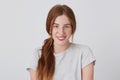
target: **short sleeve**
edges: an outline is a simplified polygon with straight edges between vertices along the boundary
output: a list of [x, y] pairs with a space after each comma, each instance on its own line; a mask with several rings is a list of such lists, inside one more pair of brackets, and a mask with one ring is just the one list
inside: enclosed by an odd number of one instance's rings
[[25, 68], [29, 71], [31, 69], [36, 70], [38, 61], [41, 55], [41, 50], [39, 49], [35, 49], [32, 54], [29, 61], [28, 62], [28, 66]]
[[96, 60], [94, 55], [91, 49], [89, 48], [91, 47], [85, 46], [83, 47], [82, 48], [82, 59], [81, 57], [82, 61], [81, 59], [82, 63], [82, 68], [83, 68], [89, 64], [93, 62], [95, 65], [95, 62]]

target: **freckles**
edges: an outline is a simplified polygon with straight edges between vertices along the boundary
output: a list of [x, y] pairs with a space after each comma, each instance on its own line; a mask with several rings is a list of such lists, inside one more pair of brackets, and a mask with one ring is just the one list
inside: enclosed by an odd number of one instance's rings
[[55, 35], [58, 31], [56, 30], [54, 30]]
[[65, 31], [68, 33], [72, 33], [72, 30], [70, 29]]
[[58, 34], [57, 33], [57, 30], [53, 30], [52, 33], [54, 35]]

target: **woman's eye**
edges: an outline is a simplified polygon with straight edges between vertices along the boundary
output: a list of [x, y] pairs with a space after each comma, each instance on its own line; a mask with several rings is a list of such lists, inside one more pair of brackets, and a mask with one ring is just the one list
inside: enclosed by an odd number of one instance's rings
[[65, 28], [69, 28], [71, 26], [64, 26]]
[[58, 28], [58, 26], [56, 25], [52, 27]]

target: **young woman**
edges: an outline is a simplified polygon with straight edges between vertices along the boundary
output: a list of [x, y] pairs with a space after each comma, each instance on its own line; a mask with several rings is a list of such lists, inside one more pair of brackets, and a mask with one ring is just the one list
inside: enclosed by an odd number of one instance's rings
[[37, 49], [33, 55], [33, 57], [30, 65], [28, 68], [28, 69], [30, 73], [31, 80], [93, 80], [94, 74], [94, 64], [95, 60], [94, 55], [93, 55], [91, 50], [88, 46], [80, 44], [77, 44], [70, 42], [70, 36], [71, 38], [72, 39], [75, 32], [76, 28], [76, 23], [75, 16], [71, 8], [66, 5], [56, 5], [49, 11], [48, 16], [46, 22], [46, 29], [50, 37], [44, 41], [44, 43], [41, 49]]

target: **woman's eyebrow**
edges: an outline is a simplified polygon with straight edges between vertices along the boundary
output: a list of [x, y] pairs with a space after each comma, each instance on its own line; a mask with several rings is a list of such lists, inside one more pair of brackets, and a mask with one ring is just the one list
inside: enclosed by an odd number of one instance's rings
[[72, 25], [70, 24], [64, 24], [67, 25]]
[[52, 24], [54, 25], [58, 25], [60, 24], [54, 23]]
[[[53, 23], [53, 25], [60, 25], [57, 23]], [[63, 24], [66, 25], [72, 25], [68, 23], [65, 23], [67, 24]]]

